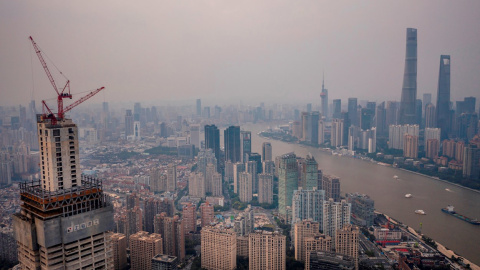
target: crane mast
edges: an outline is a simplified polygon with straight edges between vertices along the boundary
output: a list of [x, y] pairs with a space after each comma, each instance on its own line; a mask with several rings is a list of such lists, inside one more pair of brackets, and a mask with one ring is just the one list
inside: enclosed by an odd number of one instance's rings
[[[72, 109], [85, 101], [95, 95], [99, 92], [105, 88], [103, 87], [99, 88], [91, 92], [73, 103], [65, 108], [63, 106], [63, 99], [67, 98], [72, 99], [73, 96], [70, 92], [70, 82], [68, 79], [65, 85], [60, 92], [51, 73], [46, 63], [38, 46], [31, 36], [29, 38], [33, 46], [41, 64], [49, 80], [57, 95], [57, 116], [53, 113], [44, 100], [42, 100], [43, 108], [43, 113], [42, 117], [45, 119], [50, 119], [52, 124], [55, 125], [59, 121], [63, 120], [66, 112]], [[68, 92], [64, 91], [68, 90]]]

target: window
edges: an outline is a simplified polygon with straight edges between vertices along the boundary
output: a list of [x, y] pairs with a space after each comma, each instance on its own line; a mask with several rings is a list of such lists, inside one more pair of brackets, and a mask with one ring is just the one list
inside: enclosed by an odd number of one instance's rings
[[55, 141], [58, 142], [60, 142], [60, 137], [55, 137]]
[[55, 129], [54, 131], [53, 129], [53, 136], [60, 136], [60, 130], [59, 129]]
[[61, 143], [58, 143], [57, 141], [56, 146], [57, 147], [61, 147]]

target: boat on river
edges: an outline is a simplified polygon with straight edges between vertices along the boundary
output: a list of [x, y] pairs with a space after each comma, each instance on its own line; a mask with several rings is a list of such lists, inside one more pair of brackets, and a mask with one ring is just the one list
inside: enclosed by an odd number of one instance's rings
[[405, 198], [411, 198], [412, 196], [412, 194], [407, 194], [406, 193]]
[[393, 176], [394, 179], [398, 179], [399, 177], [396, 175]]
[[415, 210], [415, 213], [421, 215], [426, 215], [425, 211], [420, 209], [419, 210]]
[[476, 220], [478, 219], [473, 219], [465, 216], [461, 214], [457, 213], [452, 205], [449, 205], [445, 208], [441, 208], [442, 212], [446, 213], [453, 216], [457, 218], [465, 221], [471, 224], [476, 225], [480, 225], [480, 221]]

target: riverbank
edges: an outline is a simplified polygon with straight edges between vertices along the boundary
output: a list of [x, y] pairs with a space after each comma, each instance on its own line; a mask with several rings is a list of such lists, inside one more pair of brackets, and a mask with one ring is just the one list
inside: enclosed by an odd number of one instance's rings
[[[438, 247], [435, 249], [449, 259], [451, 259], [453, 255], [456, 258], [460, 257], [464, 260], [462, 261], [466, 264], [469, 264], [471, 269], [476, 270], [480, 270], [480, 266], [479, 266], [460, 255], [457, 254], [440, 243], [432, 239]], [[420, 234], [415, 230], [399, 221], [398, 221], [391, 217], [383, 213], [376, 211], [374, 212], [377, 214], [382, 214], [393, 223], [402, 227], [408, 230], [411, 234], [415, 235], [418, 239], [420, 241], [425, 244], [426, 244], [422, 239], [423, 234]]]
[[[345, 157], [363, 161], [376, 164], [382, 166], [390, 165], [389, 167], [422, 176], [445, 183], [446, 183], [475, 192], [480, 194], [480, 190], [479, 190], [464, 186], [460, 184], [452, 182], [433, 176], [406, 169], [402, 168], [398, 168], [386, 163], [379, 162], [372, 159], [367, 159], [361, 158], [364, 156], [341, 155], [335, 155], [338, 156]], [[332, 149], [326, 149], [321, 147], [317, 147], [301, 144], [297, 142], [289, 142], [281, 140], [274, 138], [263, 136], [260, 131], [257, 135], [262, 138], [267, 139], [279, 141], [290, 144], [298, 145], [298, 146], [306, 148], [309, 147], [313, 147], [318, 150], [329, 154], [333, 156]]]

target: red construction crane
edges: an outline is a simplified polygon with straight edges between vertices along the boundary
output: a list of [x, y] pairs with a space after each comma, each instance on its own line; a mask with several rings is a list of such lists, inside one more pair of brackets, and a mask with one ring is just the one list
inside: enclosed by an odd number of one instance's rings
[[[58, 104], [57, 116], [53, 113], [44, 100], [42, 100], [43, 108], [43, 117], [46, 119], [50, 119], [52, 124], [55, 125], [59, 121], [64, 120], [64, 114], [72, 109], [86, 100], [90, 98], [105, 88], [103, 87], [99, 88], [91, 92], [73, 103], [65, 108], [63, 106], [63, 99], [66, 98], [72, 99], [73, 96], [70, 92], [70, 82], [68, 79], [65, 85], [60, 92], [57, 87], [54, 79], [44, 59], [38, 46], [31, 36], [29, 38], [42, 65], [57, 95], [57, 106]], [[66, 89], [68, 89], [68, 93], [64, 93]]]

